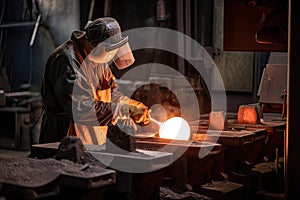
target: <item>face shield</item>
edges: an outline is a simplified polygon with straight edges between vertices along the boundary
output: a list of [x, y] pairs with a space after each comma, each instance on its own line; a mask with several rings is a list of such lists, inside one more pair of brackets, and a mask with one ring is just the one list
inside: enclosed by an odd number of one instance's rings
[[124, 69], [130, 66], [134, 63], [135, 60], [130, 47], [128, 42], [127, 41], [124, 45], [119, 48], [114, 59], [114, 62], [118, 69]]
[[88, 57], [93, 61], [99, 63], [107, 63], [113, 60], [116, 65], [119, 69], [123, 69], [133, 64], [135, 60], [131, 51], [130, 47], [128, 43], [128, 36], [124, 37], [121, 33], [120, 27], [116, 20], [112, 18], [107, 17], [103, 18], [100, 18], [87, 24], [85, 29], [87, 38], [95, 48], [91, 51]]

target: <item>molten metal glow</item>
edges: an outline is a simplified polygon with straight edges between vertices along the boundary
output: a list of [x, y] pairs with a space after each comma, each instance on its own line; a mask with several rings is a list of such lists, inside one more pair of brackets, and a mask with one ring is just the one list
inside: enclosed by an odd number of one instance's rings
[[172, 139], [185, 140], [189, 140], [190, 136], [190, 127], [186, 120], [182, 119], [184, 118], [176, 117], [172, 117], [174, 118], [171, 118], [165, 122], [160, 126], [159, 134], [161, 138]]

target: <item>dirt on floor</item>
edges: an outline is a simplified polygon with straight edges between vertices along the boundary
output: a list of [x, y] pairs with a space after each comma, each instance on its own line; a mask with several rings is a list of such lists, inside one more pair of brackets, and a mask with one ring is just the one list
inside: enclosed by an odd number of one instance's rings
[[1, 171], [0, 176], [0, 183], [5, 183], [14, 185], [22, 187], [39, 187], [49, 183], [58, 178], [61, 172], [65, 170], [79, 171], [83, 165], [80, 165], [68, 160], [59, 161], [51, 158], [47, 159], [20, 158], [8, 156], [0, 156], [0, 167]]

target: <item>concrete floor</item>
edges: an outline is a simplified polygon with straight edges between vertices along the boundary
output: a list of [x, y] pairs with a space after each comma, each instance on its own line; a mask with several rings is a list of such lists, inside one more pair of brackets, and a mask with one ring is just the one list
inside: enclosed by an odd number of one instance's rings
[[1, 155], [5, 156], [20, 157], [28, 157], [30, 154], [30, 150], [28, 151], [15, 150], [5, 149], [0, 149], [0, 156], [3, 156]]

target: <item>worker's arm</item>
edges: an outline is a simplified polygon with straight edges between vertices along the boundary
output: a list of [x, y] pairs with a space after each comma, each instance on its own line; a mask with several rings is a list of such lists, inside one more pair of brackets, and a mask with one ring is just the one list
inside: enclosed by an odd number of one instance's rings
[[91, 126], [102, 125], [102, 126], [106, 125], [111, 121], [112, 115], [111, 105], [110, 102], [105, 102], [94, 98], [94, 92], [92, 87], [87, 81], [84, 71], [80, 69], [77, 65], [77, 61], [69, 60], [68, 56], [64, 55], [59, 55], [54, 62], [55, 67], [55, 71], [53, 77], [57, 77], [54, 79], [56, 80], [52, 79], [54, 86], [54, 91], [59, 102], [65, 111], [69, 116], [75, 123], [87, 125]]
[[[135, 123], [141, 123], [146, 124], [150, 123], [150, 112], [147, 106], [146, 106], [141, 102], [131, 99], [126, 96], [125, 96], [120, 92], [117, 89], [117, 84], [114, 83], [113, 87], [112, 88], [112, 107], [113, 113], [114, 113], [112, 122], [115, 124], [117, 123], [118, 119], [121, 119], [125, 117], [129, 117], [132, 118]], [[112, 78], [110, 79], [112, 80], [116, 79], [112, 76], [112, 72], [111, 73]]]

